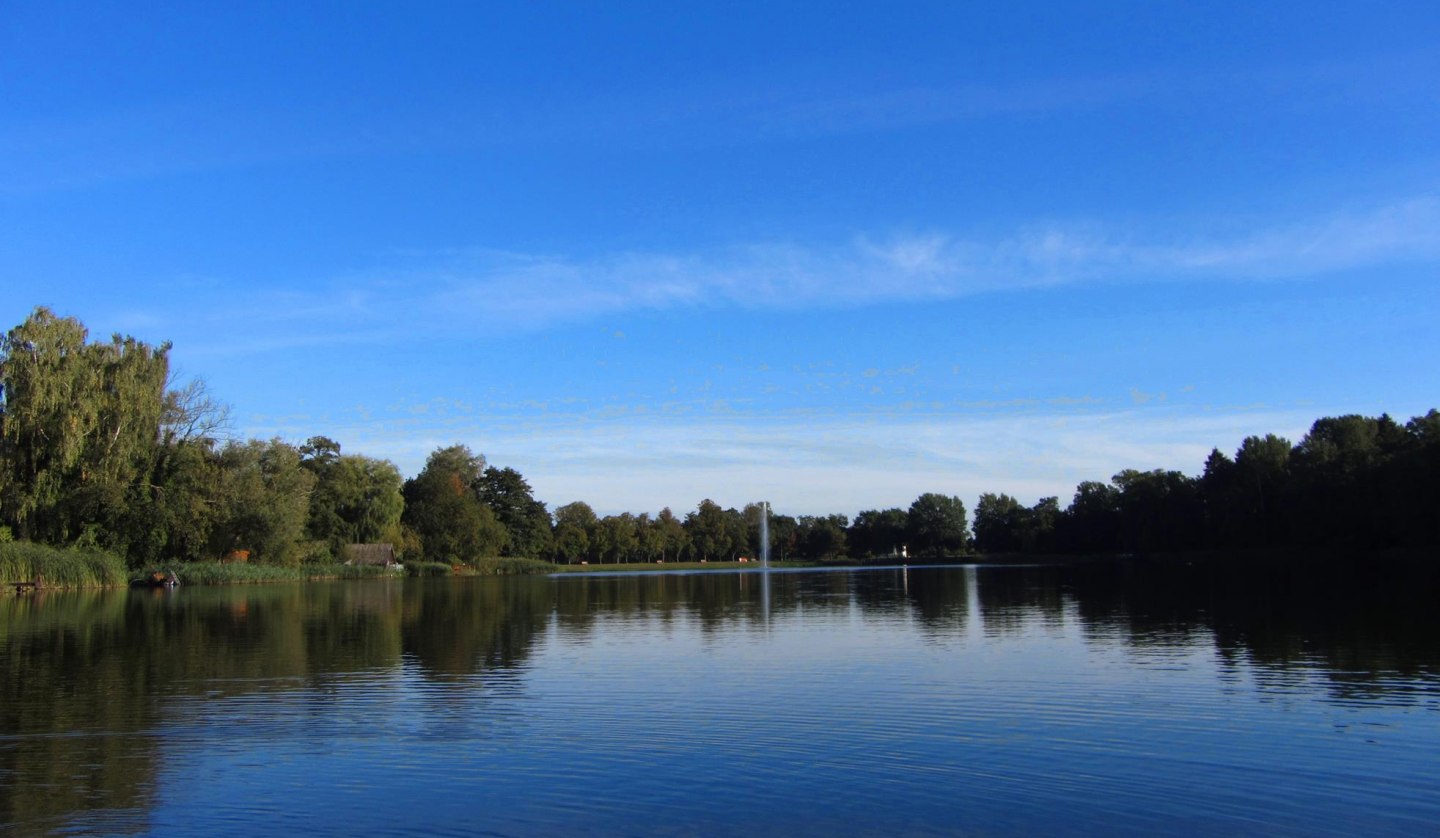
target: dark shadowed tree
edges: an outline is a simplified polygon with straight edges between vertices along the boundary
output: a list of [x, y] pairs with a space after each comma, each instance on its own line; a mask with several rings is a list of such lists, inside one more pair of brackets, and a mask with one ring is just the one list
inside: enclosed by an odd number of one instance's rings
[[975, 512], [974, 532], [976, 549], [985, 553], [1018, 552], [1021, 548], [1022, 533], [1025, 527], [1024, 519], [1028, 510], [1012, 497], [1006, 494], [984, 493], [979, 497]]
[[922, 555], [937, 558], [965, 553], [969, 545], [969, 536], [966, 510], [960, 498], [936, 493], [926, 493], [919, 496], [910, 506], [907, 517], [907, 532], [913, 555]]
[[1120, 549], [1120, 523], [1119, 492], [1115, 487], [1096, 481], [1085, 481], [1078, 484], [1071, 504], [1060, 516], [1056, 525], [1056, 539], [1058, 548], [1065, 552], [1095, 553], [1112, 552]]
[[847, 534], [850, 554], [859, 557], [896, 555], [906, 543], [907, 512], [899, 507], [882, 510], [866, 510], [858, 513]]
[[1116, 474], [1112, 481], [1119, 491], [1120, 529], [1122, 549], [1140, 552], [1185, 550], [1203, 546], [1204, 508], [1201, 500], [1198, 481], [1177, 471], [1157, 470], [1144, 472], [1128, 469]]
[[544, 504], [533, 497], [531, 487], [519, 472], [512, 468], [499, 469], [492, 467], [486, 469], [474, 484], [474, 489], [480, 501], [491, 509], [508, 533], [508, 543], [502, 552], [506, 555], [540, 558], [549, 554], [552, 534], [552, 522]]
[[808, 560], [821, 561], [845, 556], [848, 548], [846, 534], [849, 521], [846, 516], [837, 514], [825, 516], [800, 516], [797, 520], [796, 539], [801, 555]]

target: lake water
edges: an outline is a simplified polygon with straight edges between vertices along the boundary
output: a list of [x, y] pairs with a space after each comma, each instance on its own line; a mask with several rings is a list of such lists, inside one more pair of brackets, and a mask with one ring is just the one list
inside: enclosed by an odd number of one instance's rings
[[1440, 625], [1432, 579], [1412, 578], [1382, 585], [1363, 574], [1091, 565], [1066, 567], [972, 567], [425, 580], [0, 597], [0, 832], [8, 833], [609, 835], [1254, 834], [1435, 834], [1440, 831]]

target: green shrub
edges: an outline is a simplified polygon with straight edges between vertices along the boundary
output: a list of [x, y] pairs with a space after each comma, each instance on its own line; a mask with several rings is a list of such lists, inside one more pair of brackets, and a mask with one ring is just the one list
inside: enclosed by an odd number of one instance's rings
[[307, 565], [328, 565], [338, 563], [330, 543], [323, 540], [311, 540], [302, 542], [297, 545], [300, 563]]

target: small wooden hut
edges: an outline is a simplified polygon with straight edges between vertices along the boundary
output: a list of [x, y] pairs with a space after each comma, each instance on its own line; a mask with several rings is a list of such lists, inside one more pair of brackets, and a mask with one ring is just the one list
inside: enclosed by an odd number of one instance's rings
[[388, 567], [396, 564], [395, 551], [392, 544], [386, 543], [377, 543], [373, 544], [353, 544], [345, 545], [343, 552], [345, 563], [349, 565], [370, 565]]

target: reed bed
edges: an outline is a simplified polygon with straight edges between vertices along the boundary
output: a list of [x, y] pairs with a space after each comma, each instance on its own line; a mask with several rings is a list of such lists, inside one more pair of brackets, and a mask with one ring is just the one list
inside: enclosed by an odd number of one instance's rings
[[12, 591], [15, 583], [39, 583], [40, 587], [51, 589], [72, 589], [116, 586], [125, 584], [127, 577], [125, 563], [117, 556], [92, 548], [58, 548], [26, 542], [0, 543], [0, 582], [7, 583]]
[[415, 561], [413, 562], [405, 562], [403, 566], [405, 574], [412, 577], [428, 577], [447, 576], [452, 574], [452, 566], [442, 562], [435, 562]]
[[473, 565], [463, 565], [453, 566], [440, 562], [414, 561], [404, 563], [404, 571], [406, 575], [414, 577], [457, 576], [495, 576], [548, 574], [555, 571], [556, 566], [548, 562], [529, 558], [511, 557], [490, 557], [477, 560]]
[[182, 585], [206, 586], [213, 585], [316, 581], [322, 580], [378, 578], [394, 575], [395, 571], [379, 566], [352, 566], [341, 564], [308, 564], [295, 566], [242, 563], [196, 562], [159, 565], [145, 568], [133, 577], [133, 581], [146, 581], [156, 573], [166, 574], [174, 572]]
[[498, 575], [516, 575], [547, 574], [555, 571], [556, 566], [548, 562], [534, 559], [517, 557], [494, 557], [477, 560], [473, 571], [477, 575], [491, 576]]

